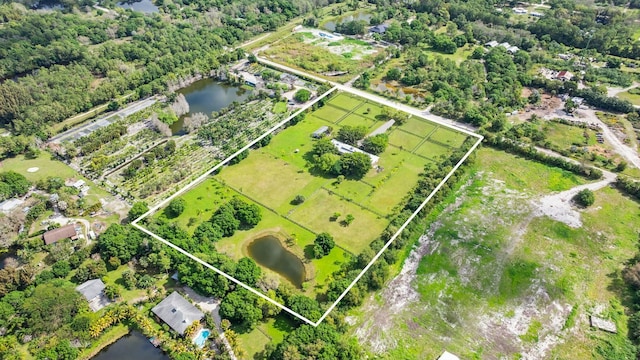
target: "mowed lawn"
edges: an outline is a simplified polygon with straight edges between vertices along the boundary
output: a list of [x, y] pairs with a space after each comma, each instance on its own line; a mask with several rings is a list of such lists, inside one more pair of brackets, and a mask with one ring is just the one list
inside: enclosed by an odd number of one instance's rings
[[[325, 258], [311, 260], [313, 276], [307, 291], [311, 293], [326, 287], [334, 272], [353, 255], [361, 253], [389, 225], [388, 215], [393, 213], [416, 184], [426, 165], [439, 156], [448, 153], [461, 144], [466, 136], [439, 127], [434, 123], [414, 117], [401, 126], [389, 129], [391, 145], [379, 157], [378, 163], [360, 180], [346, 179], [339, 184], [335, 176], [311, 174], [309, 170], [309, 155], [315, 140], [310, 135], [324, 125], [332, 127], [334, 136], [344, 125], [366, 125], [371, 131], [384, 122], [375, 118], [382, 112], [382, 106], [345, 94], [338, 94], [323, 107], [310, 114], [297, 124], [283, 129], [276, 134], [267, 146], [249, 151], [248, 157], [236, 164], [222, 168], [220, 172], [182, 196], [187, 202], [186, 211], [174, 220], [191, 232], [203, 221], [208, 220], [219, 206], [234, 196], [239, 196], [245, 201], [259, 205], [262, 210], [262, 220], [254, 229], [236, 231], [233, 236], [222, 239], [216, 243], [216, 250], [235, 259], [245, 256], [246, 246], [251, 240], [266, 232], [277, 232], [296, 240], [290, 251], [301, 257], [307, 256], [317, 234], [327, 232], [334, 237], [337, 245]], [[304, 196], [303, 204], [291, 204], [296, 195]], [[426, 137], [438, 135], [441, 144], [428, 141]], [[341, 116], [343, 120], [338, 125], [326, 120]], [[344, 221], [347, 215], [352, 215], [354, 219], [348, 226]], [[341, 214], [337, 220], [332, 218], [335, 213]]]
[[431, 142], [431, 141], [427, 140], [418, 147], [415, 151], [416, 154], [426, 157], [432, 160], [435, 160], [442, 155], [449, 154], [452, 150], [445, 146]]
[[[291, 219], [308, 227], [315, 232], [328, 232], [334, 237], [336, 244], [343, 247], [354, 254], [358, 254], [362, 251], [381, 234], [388, 224], [388, 220], [379, 216], [372, 212], [344, 199], [336, 194], [331, 194], [325, 190], [315, 192], [313, 197], [307, 200], [289, 215]], [[355, 218], [350, 225], [344, 226], [341, 222], [349, 213]], [[336, 222], [330, 219], [335, 212], [342, 214]]]
[[[59, 177], [65, 180], [71, 179], [78, 180], [84, 180], [90, 188], [88, 193], [91, 200], [97, 200], [101, 197], [111, 196], [106, 191], [96, 185], [91, 181], [83, 176], [67, 165], [60, 161], [53, 159], [50, 153], [43, 151], [36, 159], [26, 159], [23, 154], [12, 158], [6, 159], [0, 162], [0, 172], [13, 171], [22, 175], [30, 181], [35, 182], [51, 177]], [[38, 168], [37, 172], [27, 172], [29, 168]]]
[[333, 123], [337, 123], [341, 119], [348, 114], [348, 111], [329, 105], [324, 106], [313, 113], [314, 116]]
[[389, 139], [389, 144], [408, 151], [414, 151], [419, 144], [423, 141], [423, 138], [405, 131], [398, 128], [390, 132]]
[[459, 148], [467, 138], [466, 134], [455, 131], [451, 129], [440, 126], [431, 134], [428, 139], [432, 141], [438, 142], [452, 147]]
[[331, 99], [330, 104], [334, 105], [341, 108], [349, 111], [353, 110], [357, 107], [366, 102], [366, 101], [360, 98], [351, 95], [346, 93], [341, 93]]
[[437, 125], [431, 122], [415, 117], [411, 117], [403, 124], [399, 128], [422, 138], [424, 138], [431, 134]]
[[276, 209], [290, 202], [306, 187], [312, 183], [311, 190], [319, 187], [328, 180], [311, 176], [304, 170], [279, 158], [263, 150], [251, 151], [249, 156], [239, 164], [226, 167], [217, 175], [219, 180], [251, 198], [272, 209]]

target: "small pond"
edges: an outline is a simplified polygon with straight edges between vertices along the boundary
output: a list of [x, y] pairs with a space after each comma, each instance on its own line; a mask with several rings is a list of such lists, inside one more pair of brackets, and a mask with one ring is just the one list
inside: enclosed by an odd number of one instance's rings
[[364, 20], [368, 24], [372, 16], [370, 13], [360, 12], [353, 15], [344, 16], [339, 18], [335, 20], [329, 21], [323, 24], [322, 27], [330, 31], [336, 31], [336, 24], [341, 24], [345, 22]]
[[259, 264], [269, 269], [274, 271], [287, 279], [297, 287], [300, 288], [305, 280], [306, 274], [304, 265], [298, 257], [284, 248], [280, 240], [276, 237], [272, 235], [268, 235], [254, 239], [248, 246], [248, 255]]
[[[188, 116], [191, 114], [200, 112], [209, 116], [214, 111], [218, 111], [228, 106], [234, 101], [243, 102], [250, 96], [251, 92], [240, 87], [220, 82], [211, 78], [207, 78], [195, 82], [188, 86], [177, 91], [179, 93], [184, 95], [189, 104], [190, 112], [184, 116]], [[174, 134], [178, 134], [182, 131], [184, 117], [170, 126]]]
[[151, 0], [139, 0], [135, 1], [129, 0], [128, 1], [118, 2], [115, 6], [125, 9], [129, 9], [147, 14], [155, 13], [159, 11], [159, 8], [153, 4]]
[[101, 350], [92, 360], [136, 360], [140, 359], [149, 360], [169, 360], [170, 358], [159, 349], [154, 347], [144, 335], [136, 331], [134, 331], [116, 341], [116, 342]]

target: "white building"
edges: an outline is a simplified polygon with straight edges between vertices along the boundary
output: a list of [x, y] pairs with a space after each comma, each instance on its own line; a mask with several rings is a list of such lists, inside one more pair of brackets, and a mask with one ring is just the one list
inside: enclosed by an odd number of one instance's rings
[[362, 153], [370, 157], [372, 165], [374, 165], [378, 163], [379, 159], [379, 157], [375, 155], [365, 152], [355, 147], [348, 144], [346, 144], [334, 139], [330, 140], [336, 147], [340, 153], [352, 153], [357, 152]]

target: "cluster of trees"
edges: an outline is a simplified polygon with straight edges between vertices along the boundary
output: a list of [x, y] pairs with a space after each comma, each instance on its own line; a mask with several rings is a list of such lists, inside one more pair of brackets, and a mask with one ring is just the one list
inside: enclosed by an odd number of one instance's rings
[[574, 200], [579, 206], [583, 207], [587, 207], [592, 205], [595, 201], [595, 197], [594, 192], [588, 189], [584, 189], [579, 192], [575, 195]]
[[122, 176], [126, 179], [130, 179], [135, 177], [139, 173], [141, 169], [163, 159], [167, 158], [174, 154], [176, 150], [176, 144], [174, 140], [169, 140], [163, 146], [159, 145], [148, 151], [144, 153], [143, 157], [131, 161], [130, 165], [122, 172]]
[[22, 175], [13, 171], [9, 171], [7, 172], [0, 172], [0, 200], [3, 200], [19, 196], [25, 195], [32, 184]]
[[362, 149], [367, 152], [375, 155], [379, 155], [385, 151], [388, 144], [388, 135], [385, 133], [379, 134], [365, 138], [362, 143]]
[[[249, 2], [244, 0], [222, 3], [215, 1], [183, 2], [167, 4], [164, 10], [179, 21], [168, 21], [163, 17], [132, 12], [115, 17], [87, 17], [82, 14], [83, 7], [67, 14], [58, 11], [43, 13], [17, 10], [10, 4], [0, 4], [0, 22], [5, 23], [0, 30], [0, 79], [7, 79], [0, 84], [0, 124], [7, 126], [16, 134], [36, 135], [43, 139], [49, 136], [49, 127], [79, 112], [85, 111], [97, 105], [111, 102], [116, 97], [132, 91], [136, 94], [128, 99], [133, 100], [163, 91], [168, 79], [196, 74], [207, 74], [223, 63], [236, 60], [244, 55], [242, 51], [226, 52], [223, 48], [245, 40], [255, 34], [275, 29], [289, 19], [312, 10], [316, 6], [323, 6], [325, 2], [297, 4], [290, 0]], [[91, 5], [91, 0], [65, 2], [69, 7]], [[214, 7], [220, 12], [214, 15], [207, 11]], [[88, 45], [93, 45], [95, 51], [88, 51]], [[189, 27], [182, 24], [185, 19], [189, 22]]]
[[200, 224], [194, 232], [194, 238], [201, 242], [214, 243], [222, 238], [231, 236], [239, 229], [250, 229], [259, 223], [262, 217], [261, 210], [256, 204], [248, 203], [237, 197], [233, 197], [231, 200], [219, 207], [209, 220]]
[[360, 179], [365, 176], [368, 171], [372, 168], [371, 160], [369, 156], [365, 154], [357, 152], [341, 154], [330, 139], [324, 138], [316, 141], [310, 153], [312, 158], [311, 163], [313, 168], [321, 172], [338, 176], [342, 175], [347, 178]]
[[333, 238], [330, 234], [324, 232], [317, 235], [314, 241], [313, 252], [315, 258], [319, 259], [329, 254], [331, 250], [335, 247], [335, 242]]
[[85, 155], [85, 156], [97, 151], [106, 144], [113, 140], [117, 139], [127, 133], [127, 127], [120, 122], [116, 122], [105, 127], [99, 129], [86, 136], [80, 138], [74, 141], [74, 146], [79, 149], [80, 154]]
[[302, 103], [304, 103], [308, 101], [309, 100], [311, 96], [311, 92], [309, 90], [305, 89], [300, 89], [294, 94], [294, 98], [297, 102]]
[[640, 200], [640, 181], [636, 181], [628, 177], [624, 176], [617, 176], [615, 184], [616, 188], [629, 195], [639, 200]]

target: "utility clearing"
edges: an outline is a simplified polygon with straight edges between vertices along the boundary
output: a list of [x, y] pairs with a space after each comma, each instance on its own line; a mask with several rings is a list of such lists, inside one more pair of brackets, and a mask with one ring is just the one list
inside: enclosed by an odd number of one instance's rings
[[[417, 242], [397, 276], [380, 292], [371, 296], [359, 311], [355, 311], [346, 319], [353, 325], [354, 333], [370, 350], [383, 358], [434, 359], [445, 350], [464, 358], [496, 359], [501, 358], [541, 359], [546, 358], [601, 358], [604, 353], [615, 353], [617, 344], [626, 341], [626, 318], [617, 297], [614, 284], [624, 261], [634, 253], [640, 222], [637, 217], [638, 204], [608, 186], [614, 179], [614, 174], [606, 173], [603, 180], [589, 183], [555, 168], [550, 168], [489, 149], [478, 151], [477, 170], [451, 199], [448, 205]], [[577, 208], [572, 201], [573, 196], [586, 187], [596, 193], [596, 203], [587, 209]], [[594, 315], [613, 321], [619, 334], [612, 334], [590, 328], [588, 315]]]

